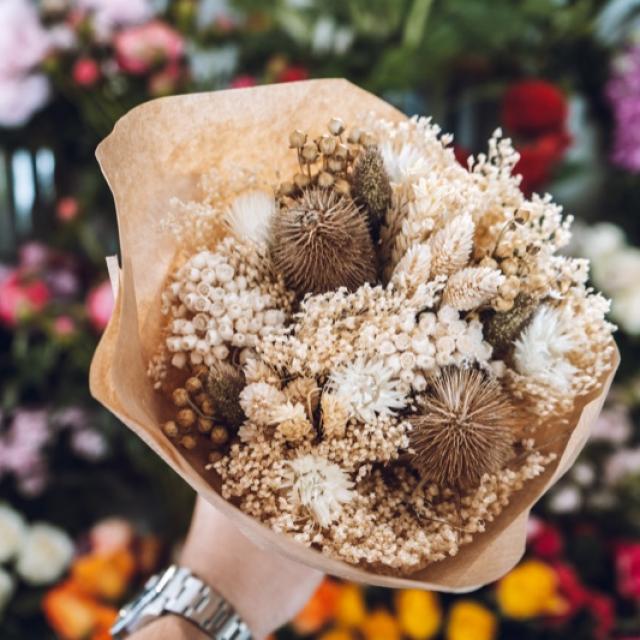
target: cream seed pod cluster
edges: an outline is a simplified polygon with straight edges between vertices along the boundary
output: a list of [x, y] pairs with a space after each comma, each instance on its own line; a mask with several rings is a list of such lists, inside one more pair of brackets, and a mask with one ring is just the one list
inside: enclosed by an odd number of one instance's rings
[[149, 376], [174, 407], [160, 427], [177, 446], [194, 451], [221, 485], [222, 496], [274, 530], [338, 559], [383, 573], [405, 575], [452, 555], [488, 528], [524, 484], [542, 474], [555, 459], [547, 444], [557, 436], [570, 433], [572, 413], [580, 401], [597, 391], [615, 356], [607, 301], [587, 287], [588, 263], [559, 252], [570, 239], [570, 220], [547, 195], [524, 198], [513, 170], [518, 158], [509, 141], [496, 132], [486, 152], [462, 167], [454, 158], [450, 138], [424, 117], [392, 123], [368, 115], [358, 122], [309, 123], [310, 131], [294, 130], [285, 141], [297, 169], [276, 168], [280, 183], [268, 185], [247, 171], [213, 177], [201, 202], [177, 203], [165, 225], [183, 244], [160, 299], [165, 322], [162, 346], [149, 363]]

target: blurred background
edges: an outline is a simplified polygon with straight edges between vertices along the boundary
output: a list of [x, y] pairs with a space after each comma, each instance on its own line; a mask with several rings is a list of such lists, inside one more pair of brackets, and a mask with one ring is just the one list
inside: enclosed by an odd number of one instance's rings
[[163, 95], [341, 75], [390, 101], [408, 114], [429, 114], [455, 137], [458, 160], [483, 150], [485, 140], [497, 126], [515, 140], [524, 192], [550, 192], [576, 219], [572, 252], [592, 258], [592, 283], [612, 298], [623, 365], [591, 440], [575, 467], [534, 510], [525, 559], [499, 583], [463, 596], [367, 589], [328, 578], [300, 616], [276, 637], [350, 640], [635, 639], [640, 639], [640, 153], [640, 0], [197, 0], [0, 0], [0, 637], [4, 640], [105, 640], [116, 610], [149, 574], [166, 563], [187, 526], [194, 495], [162, 462], [89, 396], [87, 378], [90, 359], [114, 305], [103, 258], [118, 251], [113, 203], [92, 154], [119, 117], [136, 104]]

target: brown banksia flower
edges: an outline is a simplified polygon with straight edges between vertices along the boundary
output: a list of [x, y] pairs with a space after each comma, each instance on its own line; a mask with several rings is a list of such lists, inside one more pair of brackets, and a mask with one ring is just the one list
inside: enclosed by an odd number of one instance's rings
[[246, 418], [240, 406], [239, 397], [241, 392], [245, 385], [244, 375], [238, 368], [226, 362], [218, 362], [210, 368], [205, 387], [211, 398], [212, 407], [216, 418], [235, 428], [239, 427]]
[[371, 146], [363, 149], [356, 160], [351, 177], [353, 198], [367, 213], [370, 228], [375, 238], [378, 234], [380, 226], [384, 220], [387, 211], [391, 204], [392, 191], [388, 175], [384, 167], [384, 163], [381, 154], [376, 146]]
[[503, 312], [489, 312], [484, 319], [484, 337], [494, 348], [494, 355], [499, 358], [504, 357], [508, 352], [515, 341], [526, 327], [535, 311], [539, 305], [539, 301], [534, 297], [523, 294], [518, 294], [511, 309]]
[[274, 266], [283, 275], [288, 286], [301, 296], [307, 293], [322, 293], [344, 287], [352, 292], [365, 283], [376, 281], [376, 263], [373, 245], [364, 217], [352, 200], [331, 190], [313, 187], [304, 190], [298, 199], [287, 203], [282, 202], [273, 222], [271, 251]]
[[502, 388], [498, 380], [478, 370], [466, 368], [447, 367], [432, 379], [419, 413], [408, 418], [412, 426], [410, 440], [413, 451], [412, 463], [423, 479], [434, 482], [439, 486], [459, 490], [467, 490], [478, 486], [484, 474], [496, 472], [503, 468], [513, 455], [513, 444], [518, 431], [524, 426], [524, 417]]

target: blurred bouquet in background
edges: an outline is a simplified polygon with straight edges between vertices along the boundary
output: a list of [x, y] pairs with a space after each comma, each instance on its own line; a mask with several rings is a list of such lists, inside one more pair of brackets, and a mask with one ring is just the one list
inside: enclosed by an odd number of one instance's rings
[[129, 108], [159, 95], [342, 75], [410, 113], [429, 115], [454, 134], [457, 158], [463, 164], [499, 126], [515, 143], [525, 192], [551, 192], [581, 226], [570, 252], [593, 260], [592, 283], [612, 298], [622, 365], [608, 404], [581, 459], [537, 507], [525, 560], [498, 584], [463, 596], [362, 588], [328, 578], [295, 623], [278, 633], [279, 638], [320, 637], [329, 640], [363, 639], [632, 638], [640, 637], [640, 371], [638, 367], [640, 322], [640, 136], [640, 6], [628, 0], [538, 0], [531, 2], [468, 0], [271, 0], [3, 0], [0, 4], [0, 487], [0, 635], [4, 640], [105, 638], [115, 610], [184, 534], [193, 499], [190, 491], [139, 441], [89, 399], [86, 369], [114, 304], [103, 258], [118, 251], [113, 205], [93, 157], [96, 144]]

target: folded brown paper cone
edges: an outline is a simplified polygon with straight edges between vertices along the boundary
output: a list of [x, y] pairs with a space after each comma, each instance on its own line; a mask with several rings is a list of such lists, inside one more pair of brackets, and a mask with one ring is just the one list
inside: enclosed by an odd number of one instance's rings
[[159, 222], [174, 196], [186, 200], [196, 198], [199, 176], [226, 161], [249, 169], [267, 160], [271, 167], [295, 170], [295, 159], [283, 143], [292, 129], [311, 130], [336, 115], [351, 123], [369, 111], [385, 119], [400, 120], [405, 116], [383, 101], [343, 80], [312, 81], [158, 99], [138, 107], [118, 121], [114, 130], [99, 146], [96, 155], [114, 196], [119, 226], [122, 264], [116, 308], [94, 356], [90, 373], [91, 393], [155, 451], [202, 496], [228, 516], [248, 538], [261, 547], [279, 553], [327, 573], [358, 582], [387, 587], [411, 587], [456, 592], [469, 591], [500, 578], [516, 564], [524, 552], [527, 518], [532, 505], [568, 470], [583, 447], [602, 406], [618, 364], [618, 353], [598, 393], [582, 400], [571, 419], [565, 438], [549, 437], [550, 447], [558, 456], [542, 475], [526, 483], [496, 520], [453, 558], [437, 562], [405, 578], [393, 577], [356, 567], [329, 557], [275, 532], [238, 510], [219, 495], [219, 484], [212, 471], [205, 471], [201, 456], [177, 450], [160, 429], [167, 402], [155, 392], [146, 374], [146, 364], [161, 339], [160, 292], [178, 248], [174, 237], [160, 229]]

